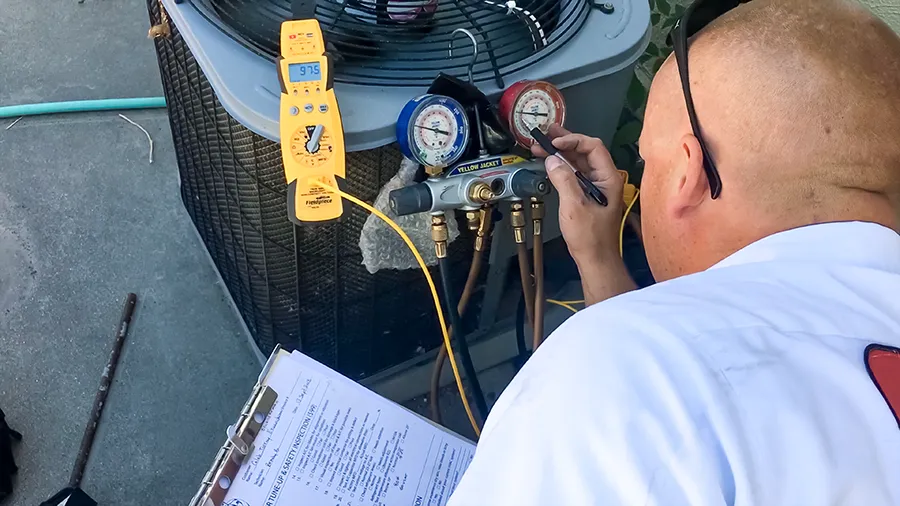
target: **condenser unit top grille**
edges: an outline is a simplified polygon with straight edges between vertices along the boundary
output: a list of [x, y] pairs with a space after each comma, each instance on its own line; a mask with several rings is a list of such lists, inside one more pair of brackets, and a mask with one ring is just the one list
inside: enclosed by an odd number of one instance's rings
[[[578, 33], [587, 20], [593, 5], [592, 0], [318, 0], [315, 13], [322, 26], [328, 48], [335, 62], [335, 81], [361, 85], [416, 86], [428, 85], [440, 71], [465, 79], [472, 56], [472, 42], [463, 34], [453, 32], [459, 28], [467, 29], [478, 40], [478, 56], [472, 72], [475, 81], [494, 81], [499, 89], [504, 86], [503, 77], [521, 70], [548, 56]], [[280, 24], [291, 17], [291, 0], [192, 0], [192, 4], [213, 24], [247, 48], [267, 58], [277, 58]], [[452, 40], [455, 47], [451, 57], [449, 49]]]

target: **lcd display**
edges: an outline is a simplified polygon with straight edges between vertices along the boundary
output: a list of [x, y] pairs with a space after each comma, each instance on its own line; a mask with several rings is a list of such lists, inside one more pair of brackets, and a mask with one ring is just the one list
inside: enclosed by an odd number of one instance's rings
[[321, 71], [319, 62], [310, 62], [306, 63], [301, 63], [289, 64], [289, 78], [290, 82], [305, 82], [319, 80], [321, 79]]

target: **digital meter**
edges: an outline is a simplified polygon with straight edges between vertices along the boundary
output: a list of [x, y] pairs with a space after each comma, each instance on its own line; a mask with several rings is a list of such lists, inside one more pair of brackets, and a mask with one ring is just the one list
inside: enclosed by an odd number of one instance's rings
[[343, 208], [340, 196], [316, 184], [316, 180], [337, 189], [337, 177], [345, 178], [345, 150], [342, 125], [321, 29], [316, 19], [285, 21], [281, 28], [281, 56], [278, 61], [278, 73], [282, 91], [280, 111], [280, 132], [283, 162], [288, 189], [288, 216], [295, 223], [329, 221], [341, 216]]

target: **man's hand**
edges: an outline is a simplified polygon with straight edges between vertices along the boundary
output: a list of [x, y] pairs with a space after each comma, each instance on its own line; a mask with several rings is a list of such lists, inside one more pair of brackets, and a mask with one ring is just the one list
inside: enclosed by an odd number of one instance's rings
[[550, 157], [537, 143], [531, 147], [535, 156], [545, 158], [545, 166], [550, 180], [559, 193], [559, 221], [562, 234], [581, 274], [586, 304], [591, 304], [636, 288], [629, 276], [619, 254], [619, 231], [624, 212], [623, 191], [623, 180], [601, 140], [578, 134], [573, 134], [554, 124], [548, 132], [556, 149], [602, 191], [608, 200], [609, 206], [601, 206], [585, 194], [571, 169], [555, 157]]
[[549, 178], [560, 195], [559, 218], [561, 231], [572, 255], [578, 263], [595, 259], [599, 256], [618, 256], [618, 233], [624, 211], [623, 194], [623, 181], [601, 140], [578, 134], [573, 134], [554, 124], [548, 133], [554, 147], [605, 194], [610, 205], [603, 207], [584, 194], [572, 170], [556, 157], [550, 157], [537, 143], [532, 148], [533, 155], [545, 159], [545, 165]]

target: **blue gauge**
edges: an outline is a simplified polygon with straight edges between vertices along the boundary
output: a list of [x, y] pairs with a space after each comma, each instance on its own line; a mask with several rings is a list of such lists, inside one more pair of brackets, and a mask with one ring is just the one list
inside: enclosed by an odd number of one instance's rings
[[470, 133], [467, 115], [461, 104], [452, 98], [440, 95], [426, 94], [409, 101], [402, 110], [397, 121], [397, 136], [400, 149], [405, 156], [426, 166], [441, 168], [449, 166], [458, 160], [464, 153], [468, 144]]

